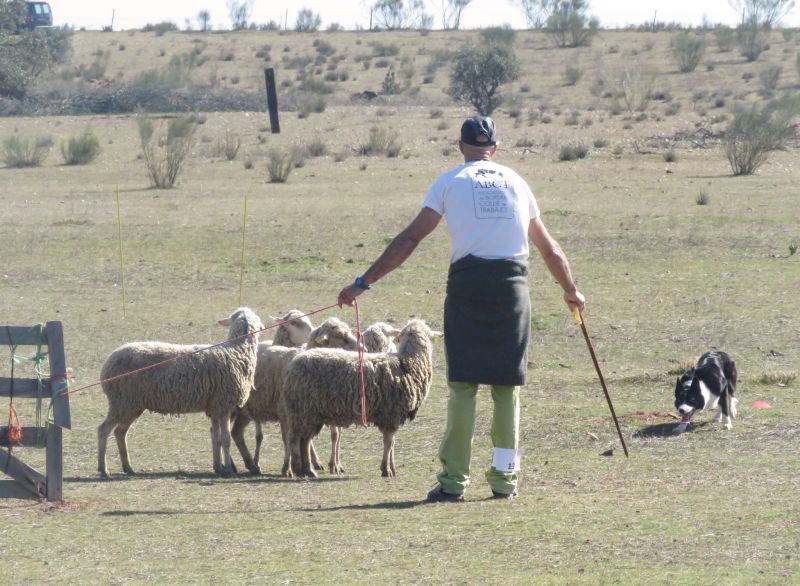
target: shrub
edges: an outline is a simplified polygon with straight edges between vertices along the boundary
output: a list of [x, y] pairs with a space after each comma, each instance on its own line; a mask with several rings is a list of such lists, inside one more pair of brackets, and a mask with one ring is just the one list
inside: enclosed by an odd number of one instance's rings
[[652, 88], [656, 77], [652, 72], [646, 71], [642, 67], [625, 65], [622, 70], [607, 77], [605, 85], [611, 89], [612, 107], [620, 109], [624, 107], [629, 112], [644, 112], [648, 108], [652, 94]]
[[691, 35], [687, 31], [682, 31], [672, 40], [672, 52], [681, 73], [686, 73], [694, 71], [699, 63], [705, 50], [705, 41], [701, 38]]
[[608, 146], [609, 144], [609, 140], [604, 138], [598, 138], [593, 141], [593, 146], [596, 148], [604, 148]]
[[500, 85], [516, 80], [519, 76], [520, 67], [518, 59], [512, 48], [507, 44], [490, 43], [477, 46], [468, 46], [456, 55], [452, 71], [448, 92], [454, 99], [471, 103], [478, 113], [485, 116], [491, 114], [504, 100], [499, 92]]
[[3, 141], [4, 150], [3, 155], [3, 159], [6, 165], [13, 168], [34, 167], [40, 166], [45, 159], [53, 143], [52, 139], [48, 136], [42, 136], [34, 138], [24, 137], [14, 135], [7, 138]]
[[766, 33], [758, 23], [751, 20], [741, 24], [737, 29], [737, 40], [741, 55], [745, 57], [747, 61], [751, 62], [757, 60], [761, 53], [768, 48]]
[[515, 40], [516, 31], [508, 26], [499, 27], [497, 26], [480, 29], [480, 32], [483, 42], [494, 43], [500, 43], [508, 45], [513, 45]]
[[371, 156], [386, 154], [391, 150], [399, 152], [397, 145], [398, 136], [396, 132], [391, 132], [384, 128], [374, 126], [370, 129], [368, 141], [358, 146], [357, 151], [360, 155]]
[[766, 160], [770, 151], [783, 147], [785, 141], [792, 131], [791, 118], [791, 113], [781, 109], [760, 108], [756, 104], [749, 109], [737, 112], [723, 139], [723, 145], [733, 173], [736, 176], [753, 174]]
[[677, 155], [676, 151], [672, 148], [669, 149], [669, 150], [664, 153], [663, 157], [665, 162], [673, 162], [677, 161]]
[[270, 183], [286, 183], [291, 172], [295, 167], [294, 162], [289, 155], [284, 152], [277, 150], [270, 151], [267, 167], [268, 174]]
[[192, 146], [196, 125], [187, 115], [171, 119], [168, 123], [165, 137], [157, 137], [152, 119], [141, 115], [136, 119], [138, 127], [143, 158], [152, 187], [160, 189], [168, 189], [173, 187]]
[[217, 142], [216, 149], [216, 155], [224, 158], [229, 161], [235, 160], [241, 146], [241, 140], [239, 136], [230, 132], [231, 131], [226, 130], [224, 140], [220, 139]]
[[374, 56], [379, 57], [390, 57], [398, 55], [400, 50], [399, 46], [395, 44], [385, 44], [381, 42], [375, 42], [373, 45], [373, 52]]
[[100, 153], [101, 149], [97, 136], [88, 130], [79, 136], [71, 138], [65, 143], [61, 144], [61, 152], [66, 165], [83, 165], [88, 164], [95, 160]]
[[714, 34], [719, 52], [727, 52], [731, 50], [733, 46], [735, 38], [735, 34], [734, 30], [727, 27], [721, 27], [714, 30]]
[[707, 205], [710, 201], [708, 193], [706, 190], [701, 190], [697, 196], [695, 200], [697, 205]]
[[328, 151], [327, 145], [321, 138], [317, 138], [308, 143], [306, 149], [309, 156], [314, 157], [321, 157], [326, 155]]
[[161, 36], [168, 32], [174, 32], [179, 30], [178, 27], [175, 23], [168, 21], [163, 21], [155, 24], [149, 23], [142, 28], [142, 32], [154, 32], [157, 36]]
[[770, 92], [776, 90], [782, 71], [782, 67], [779, 65], [769, 65], [760, 70], [758, 74], [761, 85], [764, 92]]
[[567, 66], [564, 72], [565, 85], [572, 86], [576, 85], [581, 78], [583, 74], [583, 70], [577, 67], [573, 66]]
[[566, 144], [560, 147], [559, 157], [559, 161], [571, 161], [585, 158], [588, 154], [589, 150], [587, 146], [581, 142]]

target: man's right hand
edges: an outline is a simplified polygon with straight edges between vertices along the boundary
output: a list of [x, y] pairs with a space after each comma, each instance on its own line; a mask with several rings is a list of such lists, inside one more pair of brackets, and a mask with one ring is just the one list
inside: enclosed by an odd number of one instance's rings
[[364, 292], [364, 289], [357, 287], [354, 283], [341, 290], [338, 296], [337, 302], [340, 309], [343, 305], [354, 306], [356, 298], [362, 293]]
[[564, 292], [564, 300], [567, 304], [571, 312], [576, 308], [582, 313], [584, 310], [586, 302], [584, 296], [577, 289], [571, 293]]

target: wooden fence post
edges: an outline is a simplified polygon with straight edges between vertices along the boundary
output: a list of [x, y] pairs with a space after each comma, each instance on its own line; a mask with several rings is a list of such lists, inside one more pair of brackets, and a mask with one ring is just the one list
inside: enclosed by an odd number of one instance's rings
[[267, 98], [267, 102], [270, 120], [271, 132], [275, 134], [280, 133], [280, 126], [278, 112], [277, 94], [275, 80], [274, 68], [265, 68], [265, 78]]

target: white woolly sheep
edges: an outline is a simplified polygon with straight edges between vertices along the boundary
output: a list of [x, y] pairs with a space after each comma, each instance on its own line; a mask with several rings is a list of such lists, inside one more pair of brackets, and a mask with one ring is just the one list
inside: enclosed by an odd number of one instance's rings
[[[301, 311], [297, 309], [292, 309], [282, 318], [270, 317], [277, 326], [271, 345], [285, 347], [300, 347], [306, 344], [314, 327], [310, 319]], [[257, 469], [261, 445], [263, 441], [263, 429], [261, 421], [255, 420], [256, 446], [255, 455], [255, 466]], [[236, 443], [241, 453], [244, 440], [242, 435]], [[260, 344], [260, 346], [269, 346], [270, 342]]]
[[294, 347], [300, 347], [308, 341], [309, 335], [314, 328], [313, 324], [307, 316], [298, 309], [291, 310], [282, 318], [271, 317], [274, 323], [278, 324], [273, 339], [272, 344], [277, 346]]
[[401, 331], [393, 326], [384, 322], [377, 322], [368, 327], [362, 332], [363, 342], [367, 352], [377, 353], [378, 352], [396, 352], [396, 348], [394, 341], [399, 335]]
[[[333, 349], [315, 349], [298, 353], [288, 366], [284, 386], [284, 400], [286, 412], [287, 433], [292, 451], [290, 471], [293, 475], [315, 477], [316, 473], [310, 465], [310, 442], [323, 425], [346, 426], [361, 423], [361, 388], [359, 374], [359, 358], [356, 353]], [[384, 448], [381, 469], [383, 476], [396, 476], [396, 469], [394, 459], [394, 436], [398, 428], [407, 420], [413, 420], [428, 393], [432, 376], [432, 340], [441, 333], [432, 331], [422, 320], [413, 319], [403, 329], [398, 340], [398, 352], [390, 354], [364, 354], [363, 361], [367, 421], [376, 425], [383, 432]]]
[[[376, 322], [365, 329], [362, 333], [362, 341], [366, 352], [375, 353], [397, 352], [394, 340], [402, 331], [384, 322]], [[331, 459], [329, 463], [329, 471], [333, 474], [339, 474], [344, 473], [344, 469], [341, 463], [340, 458], [341, 429], [337, 428], [331, 428], [331, 437], [332, 443], [331, 454]], [[312, 442], [312, 462], [314, 461], [315, 455]]]
[[[104, 363], [101, 373], [103, 391], [107, 396], [109, 407], [107, 416], [98, 429], [98, 469], [101, 476], [107, 477], [106, 450], [108, 435], [114, 431], [124, 472], [129, 475], [134, 474], [129, 458], [126, 438], [129, 428], [144, 411], [168, 414], [203, 412], [211, 419], [211, 430], [213, 467], [217, 474], [226, 476], [234, 472], [230, 455], [230, 418], [247, 402], [254, 380], [259, 331], [265, 328], [256, 314], [248, 308], [239, 308], [218, 324], [229, 327], [228, 341], [196, 353], [198, 346], [172, 344], [161, 342], [136, 342], [123, 345], [112, 352]], [[140, 369], [147, 369], [133, 374], [125, 375]]]
[[[285, 432], [283, 402], [283, 386], [286, 368], [294, 356], [300, 352], [301, 348], [290, 348], [267, 344], [259, 344], [258, 356], [254, 387], [245, 406], [238, 414], [231, 433], [247, 468], [253, 474], [260, 474], [259, 458], [263, 434], [259, 433], [261, 422], [278, 421], [281, 425], [281, 430], [284, 446], [284, 462], [282, 473], [287, 474], [289, 459], [289, 452]], [[352, 350], [357, 349], [357, 341], [347, 324], [332, 316], [309, 334], [308, 348], [341, 348]], [[244, 430], [250, 421], [255, 421], [257, 427], [255, 453], [251, 456], [244, 439]], [[339, 430], [331, 427], [331, 443], [332, 447], [329, 468], [333, 473], [336, 460], [335, 446], [338, 446]], [[311, 444], [312, 462], [317, 469], [324, 468]]]

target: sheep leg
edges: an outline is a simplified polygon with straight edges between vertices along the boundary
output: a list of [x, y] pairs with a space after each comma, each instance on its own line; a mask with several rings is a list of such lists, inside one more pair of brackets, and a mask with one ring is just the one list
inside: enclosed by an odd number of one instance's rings
[[230, 420], [230, 416], [227, 415], [216, 421], [217, 431], [218, 449], [216, 452], [219, 460], [219, 451], [221, 451], [222, 460], [219, 471], [217, 472], [220, 476], [227, 477], [231, 476], [234, 470], [230, 452], [231, 437]]
[[132, 416], [130, 416], [118, 422], [114, 432], [123, 469], [126, 474], [130, 476], [134, 475], [135, 473], [131, 466], [128, 452], [127, 439], [127, 433], [129, 429], [142, 412], [138, 412]]
[[300, 447], [301, 465], [300, 476], [305, 476], [311, 478], [316, 478], [317, 476], [311, 460], [311, 445], [312, 436], [303, 436], [300, 440], [299, 449]]
[[281, 474], [285, 477], [293, 477], [293, 472], [291, 467], [292, 457], [292, 448], [291, 441], [285, 427], [281, 422], [280, 426], [282, 439], [284, 447], [284, 459]]
[[312, 440], [310, 443], [310, 452], [311, 462], [313, 469], [318, 470], [324, 470], [325, 468], [320, 459], [316, 451]]
[[394, 477], [396, 472], [393, 461], [394, 435], [394, 431], [388, 430], [383, 430], [383, 436], [384, 450], [381, 465], [382, 477]]
[[[231, 431], [231, 435], [243, 459], [245, 465], [252, 475], [260, 475], [261, 471], [257, 464], [258, 458], [258, 451], [260, 446], [258, 442], [258, 433], [257, 438], [255, 461], [251, 456], [246, 444], [244, 437], [244, 432], [246, 427], [251, 420], [248, 414], [245, 410], [241, 410], [238, 414], [235, 420]], [[256, 422], [257, 429], [260, 429], [260, 424]]]
[[219, 421], [213, 418], [212, 417], [210, 430], [211, 436], [213, 469], [216, 474], [221, 474], [221, 462], [219, 434]]
[[98, 472], [102, 478], [107, 478], [108, 476], [106, 457], [107, 439], [112, 430], [116, 426], [116, 422], [109, 414], [105, 420], [104, 420], [98, 428]]
[[340, 462], [340, 455], [339, 450], [341, 435], [341, 428], [334, 426], [330, 426], [331, 444], [331, 456], [329, 462], [329, 472], [332, 474], [341, 474], [345, 472]]
[[251, 471], [255, 474], [260, 474], [261, 472], [259, 465], [261, 447], [262, 445], [264, 436], [261, 422], [257, 421], [255, 422], [256, 432], [256, 445], [253, 460], [254, 468], [258, 471], [254, 473], [252, 469]]

